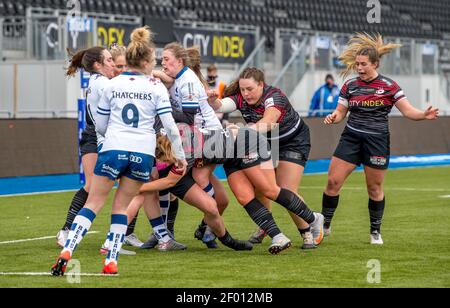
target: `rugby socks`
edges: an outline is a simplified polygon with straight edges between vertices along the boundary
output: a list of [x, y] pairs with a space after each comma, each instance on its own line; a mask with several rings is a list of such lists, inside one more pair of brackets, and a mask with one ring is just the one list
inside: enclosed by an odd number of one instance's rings
[[307, 206], [296, 194], [286, 189], [282, 188], [278, 197], [275, 201], [284, 207], [291, 212], [295, 214], [301, 218], [309, 224], [313, 223], [315, 221], [315, 217], [313, 212]]
[[126, 235], [127, 236], [128, 236], [134, 233], [135, 227], [138, 217], [139, 211], [130, 223], [127, 228]]
[[373, 233], [376, 231], [381, 234], [381, 227], [385, 206], [385, 198], [381, 201], [376, 201], [369, 199], [369, 209], [371, 228], [371, 233]]
[[165, 223], [166, 223], [169, 209], [170, 201], [170, 193], [167, 191], [161, 191], [159, 194], [159, 201], [162, 218], [164, 222]]
[[170, 201], [169, 212], [168, 210], [167, 221], [167, 228], [168, 230], [172, 235], [174, 238], [174, 226], [178, 211], [179, 207], [179, 202], [178, 198], [173, 201]]
[[[198, 231], [198, 235], [197, 233], [196, 238], [200, 240], [203, 238], [207, 228], [208, 227], [204, 220], [203, 219], [197, 230]], [[204, 191], [205, 192], [214, 199], [215, 199], [215, 192], [212, 184], [210, 182], [207, 187], [203, 189]]]
[[255, 223], [267, 234], [272, 238], [282, 233], [278, 227], [275, 222], [271, 212], [267, 210], [264, 206], [259, 200], [255, 198], [249, 203], [244, 207], [248, 214]]
[[332, 219], [337, 208], [339, 203], [339, 195], [334, 197], [330, 196], [329, 196], [324, 193], [323, 195], [322, 206], [322, 213], [325, 219], [324, 222], [324, 227], [328, 229], [330, 228]]
[[68, 230], [70, 229], [75, 218], [78, 214], [80, 210], [84, 207], [88, 198], [88, 192], [86, 192], [84, 188], [81, 188], [75, 195], [72, 200], [71, 205], [70, 205], [65, 224], [62, 229], [63, 230]]
[[154, 234], [155, 234], [159, 242], [167, 242], [172, 239], [171, 238], [167, 229], [166, 226], [165, 222], [161, 216], [160, 217], [150, 220], [150, 223], [153, 229]]
[[84, 208], [79, 211], [79, 214], [75, 218], [70, 230], [65, 246], [62, 252], [69, 251], [71, 256], [90, 228], [93, 222], [96, 217], [95, 213], [89, 209]]
[[207, 187], [203, 189], [204, 191], [214, 199], [215, 199], [215, 193], [213, 185], [210, 182]]
[[110, 243], [109, 245], [110, 249], [105, 262], [105, 266], [112, 262], [118, 263], [117, 262], [122, 245], [124, 241], [125, 235], [127, 230], [127, 226], [128, 220], [127, 215], [113, 214], [111, 217], [111, 223], [109, 235], [109, 239]]

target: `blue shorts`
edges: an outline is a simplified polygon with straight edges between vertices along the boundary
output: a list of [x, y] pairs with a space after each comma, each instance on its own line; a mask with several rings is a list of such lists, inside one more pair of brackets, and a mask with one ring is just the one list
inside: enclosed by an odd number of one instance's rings
[[146, 183], [150, 180], [151, 171], [154, 165], [155, 158], [150, 155], [140, 153], [121, 151], [107, 151], [98, 154], [98, 159], [94, 171], [94, 175], [107, 177], [114, 181], [123, 176], [138, 181]]

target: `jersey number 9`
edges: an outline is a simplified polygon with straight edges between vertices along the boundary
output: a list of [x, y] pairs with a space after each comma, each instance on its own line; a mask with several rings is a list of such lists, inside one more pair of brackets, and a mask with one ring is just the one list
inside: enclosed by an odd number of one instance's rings
[[[134, 104], [127, 104], [123, 109], [122, 114], [122, 118], [125, 124], [130, 125], [131, 125], [135, 128], [138, 128], [139, 120], [139, 112], [137, 108]], [[131, 114], [131, 118], [130, 116]]]

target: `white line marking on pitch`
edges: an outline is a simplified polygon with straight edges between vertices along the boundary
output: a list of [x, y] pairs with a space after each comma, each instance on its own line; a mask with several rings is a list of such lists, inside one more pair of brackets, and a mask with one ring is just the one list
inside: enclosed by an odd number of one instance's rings
[[[16, 272], [18, 273], [10, 272], [11, 273], [5, 272], [0, 272], [0, 276], [52, 276], [51, 273], [47, 272], [22, 272], [24, 273]], [[107, 275], [103, 274], [85, 273], [71, 273], [68, 275], [72, 276], [91, 277], [116, 277], [120, 275]]]
[[[450, 190], [450, 189], [430, 189], [410, 188], [386, 188], [383, 190], [388, 191], [401, 191], [422, 192], [449, 192]], [[345, 187], [344, 185], [343, 190], [350, 190], [365, 191], [368, 189], [365, 187]], [[300, 186], [300, 190], [305, 189], [312, 189], [310, 190], [317, 189], [323, 189], [326, 187], [324, 186]]]
[[450, 199], [450, 195], [444, 195], [442, 196], [439, 197], [445, 199]]
[[0, 195], [0, 198], [17, 197], [27, 196], [31, 196], [47, 194], [55, 194], [71, 192], [75, 192], [78, 190], [59, 190], [55, 191], [50, 191], [40, 192], [28, 193], [10, 194], [4, 195]]
[[[27, 242], [36, 241], [52, 239], [55, 239], [55, 236], [49, 236], [45, 237], [35, 238], [28, 239], [16, 240], [10, 241], [0, 242], [0, 245], [7, 244], [13, 244]], [[91, 231], [86, 234], [95, 234], [100, 233], [97, 231]]]

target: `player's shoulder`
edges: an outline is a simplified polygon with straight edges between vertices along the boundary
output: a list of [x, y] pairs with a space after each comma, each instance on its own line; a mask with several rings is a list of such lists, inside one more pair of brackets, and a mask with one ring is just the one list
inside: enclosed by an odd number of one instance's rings
[[398, 86], [397, 82], [390, 78], [386, 76], [382, 75], [380, 75], [378, 79], [386, 86], [389, 87], [398, 87]]
[[356, 84], [357, 83], [359, 79], [358, 77], [353, 77], [355, 78], [351, 78], [345, 81], [344, 86], [348, 86], [347, 87], [353, 84]]
[[105, 86], [109, 84], [111, 80], [108, 78], [100, 74], [95, 74], [90, 76], [90, 85], [93, 87], [97, 87], [97, 86], [101, 87]]

